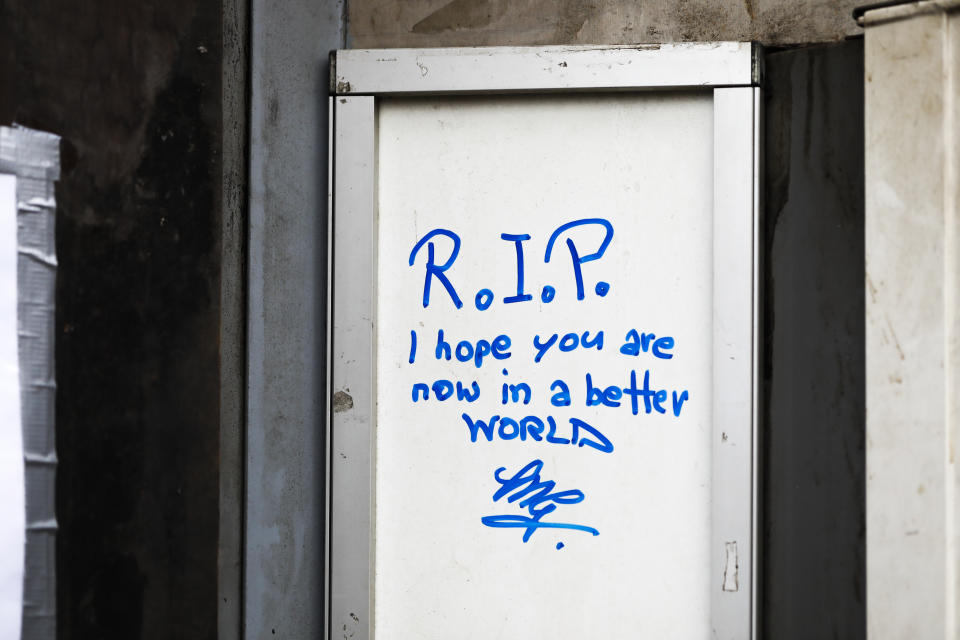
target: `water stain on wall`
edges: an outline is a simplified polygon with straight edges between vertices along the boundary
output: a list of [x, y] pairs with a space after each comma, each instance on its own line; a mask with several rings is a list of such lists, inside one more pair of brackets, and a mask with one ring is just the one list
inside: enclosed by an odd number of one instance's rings
[[624, 44], [727, 40], [754, 41], [775, 45], [835, 41], [861, 32], [851, 16], [856, 0], [801, 0], [660, 0], [641, 3], [618, 0], [596, 0], [589, 2], [570, 0], [356, 0], [348, 4], [349, 21], [348, 46], [365, 48], [460, 46], [582, 44]]

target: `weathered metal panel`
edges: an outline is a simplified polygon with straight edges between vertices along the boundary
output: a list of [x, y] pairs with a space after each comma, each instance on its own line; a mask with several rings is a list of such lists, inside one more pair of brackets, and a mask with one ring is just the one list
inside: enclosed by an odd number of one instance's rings
[[718, 42], [635, 46], [549, 47], [538, 48], [508, 47], [444, 49], [346, 50], [336, 52], [335, 77], [330, 90], [338, 94], [431, 93], [538, 91], [586, 91], [643, 88], [746, 86], [754, 82], [754, 47], [748, 42]]

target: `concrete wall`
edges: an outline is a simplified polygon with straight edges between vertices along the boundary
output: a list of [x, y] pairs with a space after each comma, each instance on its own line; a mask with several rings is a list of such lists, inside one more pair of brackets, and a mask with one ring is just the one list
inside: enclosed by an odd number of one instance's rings
[[244, 637], [253, 640], [280, 638], [321, 638], [323, 633], [324, 534], [326, 385], [327, 221], [327, 194], [329, 51], [342, 47], [342, 2], [251, 0], [250, 113], [250, 175], [248, 231], [247, 418], [244, 596], [246, 600]]
[[866, 378], [868, 630], [871, 640], [910, 638], [960, 639], [960, 474], [955, 453], [960, 436], [960, 171], [960, 101], [960, 19], [957, 1], [922, 2], [866, 12], [866, 278], [869, 289], [866, 305]]
[[850, 13], [859, 0], [693, 0], [596, 0], [589, 2], [578, 0], [352, 0], [348, 5], [348, 46], [352, 48], [575, 44], [616, 44], [730, 40], [739, 41], [756, 41], [771, 45], [835, 41], [861, 33]]

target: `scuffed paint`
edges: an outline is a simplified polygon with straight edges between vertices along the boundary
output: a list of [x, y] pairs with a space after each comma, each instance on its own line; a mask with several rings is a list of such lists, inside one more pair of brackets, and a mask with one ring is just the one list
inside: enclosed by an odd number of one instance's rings
[[353, 408], [354, 405], [352, 397], [349, 393], [341, 390], [334, 393], [332, 399], [332, 408], [334, 413], [339, 413], [347, 411]]
[[722, 590], [726, 592], [737, 592], [739, 589], [739, 560], [736, 541], [725, 542], [725, 559]]

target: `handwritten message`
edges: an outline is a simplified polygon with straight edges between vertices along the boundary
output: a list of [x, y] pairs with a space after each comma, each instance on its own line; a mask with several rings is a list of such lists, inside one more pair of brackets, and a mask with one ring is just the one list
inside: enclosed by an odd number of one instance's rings
[[[520, 343], [509, 331], [477, 339], [453, 335], [443, 328], [428, 333], [416, 327], [410, 328], [408, 365], [413, 372], [408, 401], [416, 407], [442, 403], [450, 406], [450, 421], [459, 424], [464, 439], [477, 446], [505, 440], [530, 449], [530, 462], [518, 468], [496, 467], [487, 479], [493, 509], [509, 512], [480, 515], [479, 524], [494, 529], [521, 529], [524, 544], [540, 529], [560, 529], [598, 536], [601, 531], [587, 524], [573, 523], [576, 506], [588, 498], [576, 485], [577, 478], [547, 479], [543, 451], [548, 447], [574, 447], [589, 455], [616, 455], [616, 434], [607, 425], [587, 416], [566, 415], [580, 407], [602, 408], [618, 426], [627, 418], [645, 416], [665, 420], [678, 419], [692, 399], [690, 389], [667, 387], [657, 383], [657, 364], [673, 360], [681, 350], [678, 337], [634, 327], [611, 336], [601, 323], [595, 329], [570, 331], [560, 325]], [[529, 304], [550, 305], [558, 296], [556, 287], [546, 283], [536, 291], [528, 286], [525, 264], [528, 254], [547, 263], [568, 255], [577, 304], [585, 305], [620, 292], [608, 274], [617, 274], [616, 265], [605, 265], [603, 259], [616, 234], [611, 221], [595, 217], [572, 220], [557, 226], [541, 249], [529, 233], [499, 233], [500, 240], [516, 268], [515, 288], [502, 298], [489, 288], [480, 288], [472, 297], [473, 313], [491, 313], [499, 306]], [[423, 271], [422, 289], [416, 291], [425, 310], [434, 305], [450, 305], [457, 310], [470, 311], [469, 296], [457, 287], [455, 267], [465, 241], [453, 229], [435, 228], [422, 235], [411, 247], [406, 267]], [[550, 368], [560, 360], [588, 350], [624, 362], [622, 379], [602, 379], [588, 368], [573, 376], [552, 377], [547, 386], [530, 381], [545, 379], [537, 370]], [[422, 379], [416, 375], [419, 363], [440, 360], [463, 370], [456, 378]], [[493, 387], [481, 384], [477, 373], [499, 368], [501, 382]], [[565, 418], [526, 409], [537, 398], [537, 405], [563, 411]], [[558, 550], [565, 546], [562, 541], [555, 543]]]

